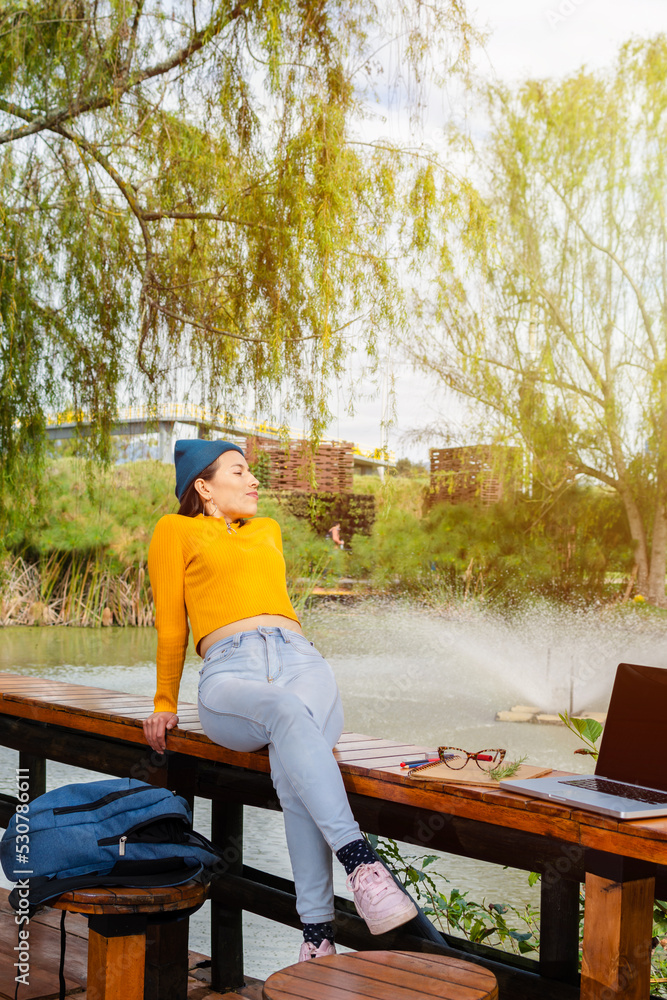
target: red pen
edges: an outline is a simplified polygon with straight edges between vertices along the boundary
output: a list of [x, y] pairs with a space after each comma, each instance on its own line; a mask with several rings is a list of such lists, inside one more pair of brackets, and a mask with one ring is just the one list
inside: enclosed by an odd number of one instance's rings
[[416, 761], [405, 761], [400, 763], [400, 767], [405, 768], [409, 768], [430, 763], [436, 762], [440, 759], [437, 757], [435, 758], [428, 758]]

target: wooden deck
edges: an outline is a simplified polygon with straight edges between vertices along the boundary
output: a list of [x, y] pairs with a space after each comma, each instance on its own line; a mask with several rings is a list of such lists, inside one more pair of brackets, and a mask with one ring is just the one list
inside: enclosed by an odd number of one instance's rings
[[[59, 989], [58, 971], [60, 956], [60, 912], [46, 907], [30, 920], [30, 943], [31, 953], [29, 986], [21, 985], [19, 989], [19, 1000], [46, 1000], [58, 995]], [[66, 919], [67, 938], [65, 972], [67, 995], [80, 1000], [86, 1000], [86, 975], [88, 924], [86, 917], [71, 912]], [[262, 1000], [262, 981], [248, 978], [246, 987], [234, 992], [218, 993], [210, 988], [210, 960], [204, 955], [190, 951], [189, 957], [188, 1000], [242, 1000]], [[14, 912], [7, 901], [8, 890], [0, 889], [0, 1000], [13, 1000], [15, 992], [14, 969], [17, 929], [14, 919]]]

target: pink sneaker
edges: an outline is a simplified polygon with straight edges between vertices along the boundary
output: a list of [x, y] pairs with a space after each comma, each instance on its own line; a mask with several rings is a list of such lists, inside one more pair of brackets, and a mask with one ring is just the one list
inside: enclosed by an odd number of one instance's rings
[[371, 934], [376, 935], [384, 933], [408, 921], [417, 915], [417, 909], [410, 897], [398, 886], [387, 869], [379, 862], [360, 864], [347, 879], [346, 885], [354, 894], [354, 902], [358, 913], [365, 921]]
[[301, 946], [299, 955], [298, 962], [306, 961], [311, 959], [328, 956], [336, 954], [336, 950], [335, 945], [325, 938], [317, 948], [313, 943], [304, 941]]

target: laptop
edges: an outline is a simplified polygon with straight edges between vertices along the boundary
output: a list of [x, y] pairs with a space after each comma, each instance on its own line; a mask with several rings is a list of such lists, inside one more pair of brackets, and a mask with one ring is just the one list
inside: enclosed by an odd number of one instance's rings
[[557, 802], [621, 819], [640, 819], [667, 815], [667, 771], [665, 749], [665, 734], [667, 727], [667, 669], [634, 664], [620, 663], [616, 674], [594, 774], [537, 778], [520, 780], [504, 779], [499, 782], [503, 789]]

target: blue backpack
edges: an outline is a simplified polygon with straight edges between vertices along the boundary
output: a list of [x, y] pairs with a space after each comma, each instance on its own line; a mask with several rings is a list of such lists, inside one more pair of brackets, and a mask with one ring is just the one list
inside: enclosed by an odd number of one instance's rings
[[173, 792], [132, 779], [125, 778], [67, 785], [39, 796], [13, 816], [0, 843], [0, 859], [6, 878], [20, 884], [10, 893], [9, 900], [15, 910], [33, 912], [35, 907], [69, 890], [93, 885], [156, 886], [177, 885], [199, 876], [220, 861], [220, 855], [208, 840], [191, 829], [192, 813], [186, 800]]

